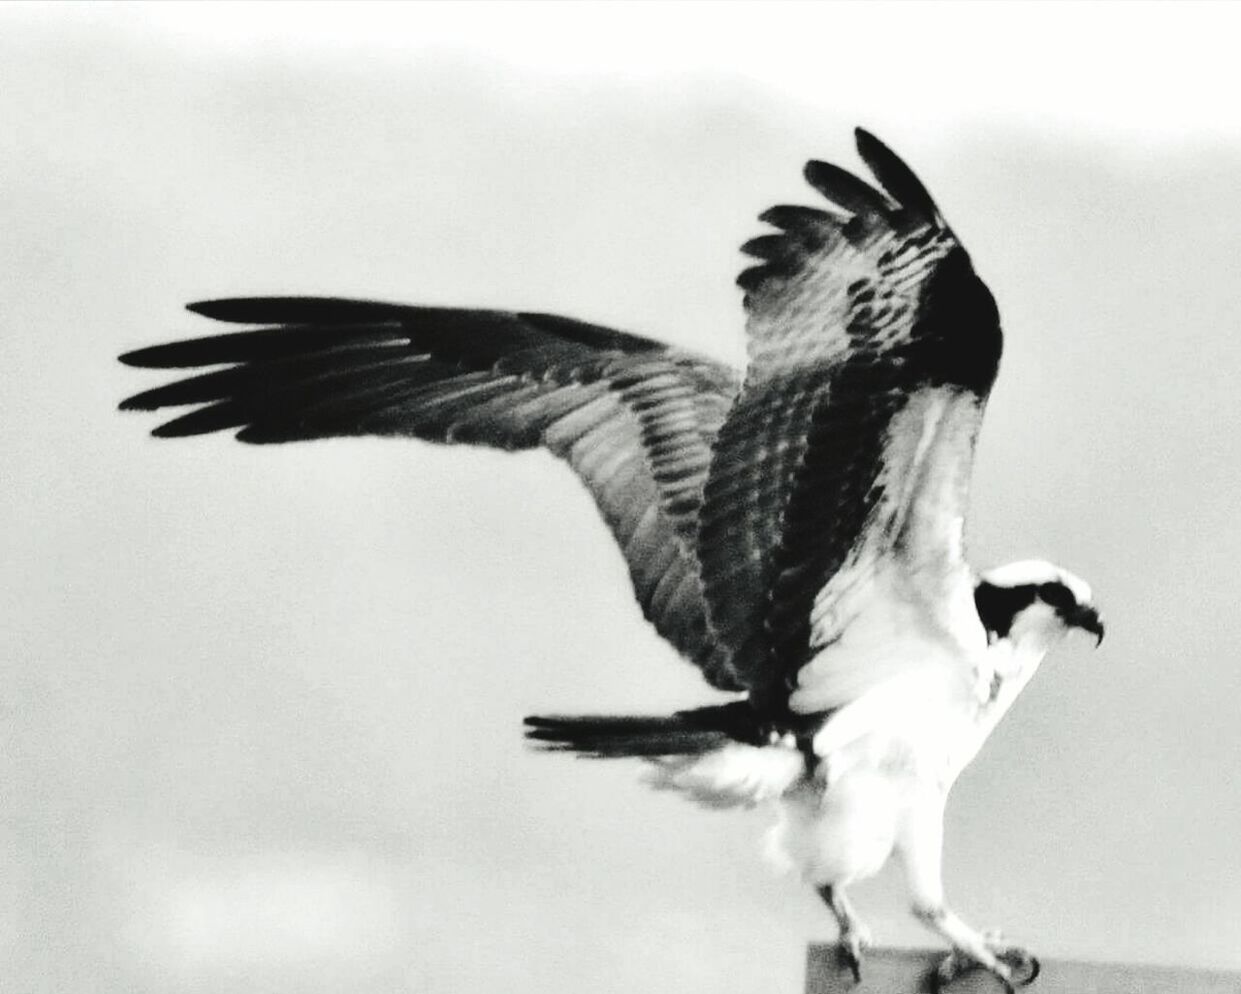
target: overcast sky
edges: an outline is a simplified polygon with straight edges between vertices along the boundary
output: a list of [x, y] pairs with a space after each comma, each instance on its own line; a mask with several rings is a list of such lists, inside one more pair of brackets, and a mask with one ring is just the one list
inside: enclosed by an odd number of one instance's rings
[[[519, 720], [530, 711], [664, 710], [713, 696], [640, 619], [617, 550], [574, 477], [551, 459], [365, 439], [252, 449], [223, 436], [162, 443], [145, 436], [154, 419], [114, 411], [120, 398], [161, 381], [113, 361], [127, 348], [213, 330], [181, 305], [219, 295], [310, 293], [560, 312], [733, 358], [742, 352], [738, 245], [761, 230], [754, 217], [773, 202], [813, 202], [799, 169], [812, 155], [856, 168], [850, 129], [866, 124], [914, 165], [999, 299], [1007, 346], [980, 447], [968, 539], [977, 565], [1046, 555], [1090, 579], [1110, 629], [1102, 651], [1081, 640], [1058, 650], [953, 794], [947, 838], [948, 897], [970, 922], [1003, 928], [1042, 955], [1241, 968], [1241, 533], [1235, 523], [1241, 447], [1241, 124], [1235, 7], [726, 7], [706, 5], [448, 7], [6, 7], [0, 11], [0, 420], [3, 438], [0, 729], [4, 745], [0, 950], [13, 990], [105, 992], [737, 992], [801, 990], [805, 944], [834, 934], [812, 890], [771, 873], [758, 854], [768, 815], [709, 814], [640, 785], [640, 768], [528, 753]], [[892, 871], [855, 894], [883, 943], [928, 944]]]

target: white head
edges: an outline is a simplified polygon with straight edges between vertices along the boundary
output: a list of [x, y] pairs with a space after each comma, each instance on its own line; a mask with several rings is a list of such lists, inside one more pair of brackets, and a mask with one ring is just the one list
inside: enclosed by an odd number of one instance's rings
[[1089, 584], [1068, 571], [1043, 560], [1023, 560], [982, 573], [975, 589], [975, 604], [990, 641], [1006, 638], [1014, 642], [1039, 641], [1050, 647], [1071, 629], [1078, 628], [1093, 634], [1099, 644], [1103, 640], [1104, 627], [1093, 601]]

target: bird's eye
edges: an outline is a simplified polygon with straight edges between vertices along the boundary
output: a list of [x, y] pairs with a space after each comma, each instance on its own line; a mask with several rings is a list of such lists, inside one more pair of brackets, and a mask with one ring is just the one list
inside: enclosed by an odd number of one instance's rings
[[1039, 598], [1052, 607], [1061, 610], [1072, 608], [1077, 603], [1073, 593], [1062, 583], [1044, 583], [1039, 586], [1038, 591]]

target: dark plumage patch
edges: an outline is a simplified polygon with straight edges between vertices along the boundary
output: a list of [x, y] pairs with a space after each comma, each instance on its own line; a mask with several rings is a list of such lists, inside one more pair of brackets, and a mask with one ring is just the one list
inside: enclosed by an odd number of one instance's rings
[[813, 160], [804, 167], [804, 176], [808, 183], [819, 192], [831, 203], [837, 206], [850, 215], [864, 214], [883, 215], [890, 213], [894, 205], [884, 194], [853, 174], [834, 164]]
[[939, 263], [922, 288], [918, 307], [919, 349], [928, 384], [957, 384], [985, 397], [993, 384], [998, 372], [1003, 342], [998, 309], [992, 294], [975, 272], [964, 249], [955, 246]]
[[752, 742], [758, 735], [754, 712], [744, 701], [726, 705], [705, 707], [663, 716], [532, 716], [525, 718], [526, 738], [549, 750], [575, 752], [591, 758], [612, 758], [701, 754], [720, 747], [731, 741]]
[[1062, 615], [1070, 612], [1078, 606], [1075, 594], [1067, 585], [1059, 581], [1040, 583], [1037, 588], [1037, 595], [1039, 599], [1046, 603]]
[[826, 212], [802, 206], [777, 206], [769, 209], [759, 216], [759, 220], [782, 230], [778, 233], [757, 236], [742, 245], [741, 252], [765, 261], [741, 272], [735, 282], [748, 293], [756, 291], [771, 279], [788, 279], [804, 268], [811, 255], [822, 250], [833, 233], [839, 230], [841, 221]]
[[791, 689], [810, 646], [810, 614], [816, 596], [831, 576], [841, 568], [884, 491], [875, 485], [882, 470], [886, 428], [909, 397], [895, 388], [891, 367], [860, 361], [840, 368], [827, 389], [832, 402], [817, 404], [807, 438], [807, 454], [788, 499], [776, 561], [779, 571], [773, 578], [770, 599], [759, 607], [770, 655], [784, 675], [780, 691]]
[[697, 755], [711, 751], [733, 742], [763, 747], [786, 733], [794, 735], [800, 749], [806, 750], [822, 716], [797, 716], [786, 713], [773, 717], [762, 714], [747, 701], [735, 701], [727, 704], [706, 706], [663, 716], [613, 716], [599, 715], [531, 716], [524, 719], [527, 739], [548, 750], [574, 752], [588, 758], [611, 758]]
[[883, 187], [887, 190], [904, 209], [925, 223], [938, 227], [945, 227], [943, 219], [926, 188], [907, 165], [890, 149], [872, 134], [859, 127], [855, 132], [859, 154]]
[[1033, 603], [1039, 591], [1039, 584], [1026, 584], [1010, 587], [999, 586], [982, 580], [975, 587], [975, 605], [981, 621], [988, 633], [995, 638], [1005, 638], [1009, 635], [1015, 616]]

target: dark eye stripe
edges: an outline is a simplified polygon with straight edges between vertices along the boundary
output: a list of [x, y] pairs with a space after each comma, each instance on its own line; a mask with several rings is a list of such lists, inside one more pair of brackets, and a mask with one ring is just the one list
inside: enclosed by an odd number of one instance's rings
[[1076, 599], [1072, 592], [1063, 584], [1058, 582], [1040, 584], [1038, 591], [1039, 598], [1052, 607], [1061, 610], [1067, 609], [1076, 605]]
[[1016, 614], [1030, 605], [1034, 601], [1037, 591], [1034, 585], [1022, 585], [1015, 587], [999, 587], [982, 580], [975, 589], [975, 603], [981, 622], [988, 631], [1001, 638], [1007, 637]]

